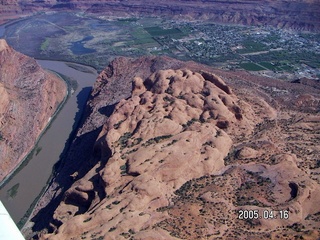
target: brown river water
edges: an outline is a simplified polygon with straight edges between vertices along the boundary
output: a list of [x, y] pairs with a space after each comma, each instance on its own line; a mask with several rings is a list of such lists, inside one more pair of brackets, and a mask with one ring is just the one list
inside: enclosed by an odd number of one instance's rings
[[52, 171], [54, 165], [59, 159], [59, 157], [63, 150], [70, 134], [76, 123], [76, 118], [82, 111], [93, 84], [97, 76], [97, 72], [92, 68], [82, 65], [93, 73], [87, 73], [79, 71], [69, 67], [64, 62], [41, 60], [37, 61], [43, 68], [52, 70], [67, 76], [77, 81], [78, 85], [77, 89], [70, 97], [57, 115], [51, 123], [50, 126], [40, 139], [36, 147], [42, 151], [35, 151], [32, 158], [24, 167], [19, 169], [5, 185], [1, 187], [0, 194], [0, 199], [15, 222], [18, 223], [25, 214], [46, 185]]

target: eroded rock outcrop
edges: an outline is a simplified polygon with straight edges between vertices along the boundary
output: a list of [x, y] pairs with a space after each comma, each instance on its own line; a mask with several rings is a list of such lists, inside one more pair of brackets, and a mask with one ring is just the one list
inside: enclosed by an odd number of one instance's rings
[[[293, 238], [297, 236], [312, 239], [319, 238], [320, 207], [316, 204], [320, 199], [319, 154], [319, 125], [320, 93], [318, 88], [294, 83], [283, 82], [273, 79], [254, 76], [242, 71], [226, 72], [191, 62], [185, 63], [165, 57], [143, 57], [138, 59], [122, 58], [116, 59], [100, 74], [89, 99], [86, 116], [76, 138], [92, 148], [90, 157], [82, 159], [76, 148], [72, 149], [67, 159], [40, 202], [35, 213], [33, 231], [43, 239], [79, 239], [83, 238], [118, 239], [195, 239], [205, 237], [212, 240], [218, 237], [234, 239], [239, 236], [266, 239]], [[255, 219], [238, 219], [241, 210], [258, 210], [261, 218]], [[99, 132], [94, 144], [85, 138], [92, 131]], [[299, 107], [307, 91], [312, 101], [303, 102], [303, 108]], [[274, 215], [277, 219], [268, 219], [262, 214]], [[62, 181], [64, 173], [69, 185]], [[131, 96], [128, 88], [132, 84]], [[118, 100], [119, 96], [125, 99]]]
[[[95, 147], [96, 151], [100, 151], [101, 158], [109, 158], [106, 166], [99, 166], [100, 171], [95, 167], [83, 178], [75, 183], [65, 194], [64, 201], [57, 209], [54, 217], [56, 222], [64, 222], [59, 228], [57, 238], [70, 238], [74, 236], [69, 224], [75, 227], [74, 221], [88, 223], [80, 228], [85, 231], [84, 227], [89, 229], [98, 224], [96, 220], [106, 223], [101, 226], [102, 235], [112, 232], [113, 237], [125, 232], [133, 231], [138, 232], [148, 228], [148, 234], [155, 236], [162, 233], [157, 230], [151, 231], [151, 227], [166, 216], [156, 210], [172, 202], [172, 192], [181, 187], [186, 181], [206, 175], [216, 174], [224, 168], [224, 160], [233, 142], [223, 129], [243, 127], [247, 129], [247, 135], [254, 129], [241, 114], [242, 110], [237, 104], [238, 99], [231, 91], [229, 87], [217, 76], [206, 73], [196, 73], [185, 69], [181, 70], [164, 70], [154, 73], [148, 79], [134, 78], [133, 89], [131, 98], [119, 102], [114, 112], [104, 126], [99, 136]], [[95, 212], [92, 217], [86, 215], [83, 211]], [[137, 217], [137, 222], [131, 219]], [[84, 214], [78, 215], [79, 211]]]
[[33, 147], [39, 135], [44, 129], [66, 95], [66, 85], [63, 81], [53, 74], [45, 71], [37, 64], [35, 60], [17, 52], [8, 45], [5, 40], [0, 39], [0, 182], [16, 167]]
[[[53, 209], [53, 216], [48, 225], [38, 234], [42, 239], [74, 239], [89, 238], [114, 239], [194, 239], [205, 236], [209, 239], [221, 238], [251, 237], [264, 239], [300, 236], [312, 239], [319, 237], [320, 207], [316, 204], [320, 199], [319, 163], [314, 162], [320, 151], [314, 139], [318, 139], [320, 96], [318, 89], [249, 75], [243, 72], [224, 72], [217, 70], [210, 72], [208, 67], [192, 63], [183, 63], [167, 58], [146, 57], [135, 60], [123, 58], [117, 59], [101, 73], [92, 92], [92, 96], [88, 103], [91, 108], [89, 120], [93, 123], [85, 125], [89, 130], [104, 123], [92, 150], [93, 167], [84, 174], [75, 172], [72, 176], [74, 183], [63, 192], [62, 187], [56, 184], [49, 194], [54, 195], [63, 194], [51, 207], [49, 202], [47, 209]], [[109, 94], [117, 95], [116, 88], [109, 87], [120, 83], [114, 81], [127, 79], [131, 75], [132, 83], [131, 96], [119, 102], [107, 117], [103, 118], [103, 111], [95, 112], [111, 103]], [[302, 109], [297, 108], [298, 97], [308, 91], [314, 101]], [[261, 218], [253, 219], [238, 219], [241, 210], [258, 210]], [[36, 220], [35, 230], [39, 232], [39, 221], [46, 213], [39, 211]], [[276, 215], [278, 219], [268, 219], [262, 214], [268, 214]], [[273, 89], [286, 89], [286, 95]], [[83, 127], [78, 134], [87, 130]], [[165, 69], [170, 64], [173, 69]]]

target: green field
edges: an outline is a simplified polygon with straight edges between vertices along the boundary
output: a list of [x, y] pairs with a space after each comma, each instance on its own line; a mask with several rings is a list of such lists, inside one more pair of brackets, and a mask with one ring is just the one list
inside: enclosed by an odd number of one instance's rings
[[249, 71], [258, 71], [265, 70], [265, 69], [253, 63], [241, 63], [240, 66], [242, 68]]
[[242, 45], [245, 48], [241, 49], [239, 49], [236, 51], [240, 54], [250, 53], [264, 51], [268, 50], [267, 46], [260, 42], [258, 42], [251, 40], [247, 40], [243, 42]]
[[164, 29], [160, 27], [156, 26], [157, 27], [152, 27], [144, 28], [150, 35], [154, 37], [165, 36], [169, 36], [169, 35], [173, 37], [173, 36], [178, 37], [182, 37], [184, 35], [178, 28]]
[[270, 70], [274, 71], [278, 69], [276, 65], [269, 62], [259, 62], [260, 65]]
[[44, 51], [48, 48], [49, 44], [49, 40], [47, 37], [43, 43], [42, 43], [40, 48], [41, 48], [42, 51]]
[[130, 45], [132, 44], [135, 45], [152, 44], [153, 44], [157, 46], [159, 45], [156, 42], [148, 32], [141, 28], [140, 28], [133, 30], [131, 34], [134, 40]]

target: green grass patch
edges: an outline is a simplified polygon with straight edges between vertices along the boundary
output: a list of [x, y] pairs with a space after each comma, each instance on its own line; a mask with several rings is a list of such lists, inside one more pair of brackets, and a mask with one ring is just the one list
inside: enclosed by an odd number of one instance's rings
[[158, 46], [157, 42], [153, 41], [155, 40], [151, 38], [141, 38], [139, 39], [135, 39], [133, 43], [136, 45], [139, 45], [152, 44], [152, 45], [155, 44]]
[[253, 63], [242, 63], [241, 62], [240, 67], [248, 71], [258, 71], [265, 70], [265, 69]]
[[306, 63], [309, 67], [314, 68], [320, 68], [320, 63], [318, 62], [306, 62], [305, 65]]
[[157, 27], [152, 27], [144, 28], [151, 36], [155, 37], [164, 36], [169, 36], [167, 35], [174, 36], [180, 36], [184, 35], [183, 32], [182, 32], [177, 28], [164, 29], [160, 27], [156, 26]]
[[42, 51], [44, 51], [48, 48], [49, 44], [49, 40], [47, 37], [43, 43], [42, 43], [40, 48], [41, 48]]
[[139, 29], [136, 29], [132, 32], [131, 33], [132, 37], [136, 39], [147, 38], [152, 38], [152, 37], [148, 32], [141, 28], [137, 28]]
[[151, 44], [155, 44], [156, 42], [149, 33], [144, 30], [144, 29], [141, 28], [139, 29], [134, 30], [131, 34], [134, 39], [129, 45], [136, 45]]
[[277, 66], [269, 62], [259, 62], [260, 65], [268, 69], [273, 71], [276, 70], [277, 70]]
[[268, 50], [267, 46], [262, 43], [253, 41], [254, 40], [247, 40], [242, 43], [242, 44], [244, 47], [243, 49], [239, 49], [236, 51], [240, 54], [250, 53], [264, 51]]

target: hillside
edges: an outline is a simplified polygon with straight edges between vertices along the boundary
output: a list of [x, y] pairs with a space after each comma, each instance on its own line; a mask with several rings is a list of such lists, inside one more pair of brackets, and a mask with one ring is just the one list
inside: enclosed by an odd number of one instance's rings
[[[119, 58], [115, 60], [100, 74], [89, 99], [86, 114], [73, 146], [47, 191], [37, 206], [30, 223], [34, 223], [31, 230], [42, 239], [194, 239], [205, 236], [209, 239], [240, 236], [267, 239], [292, 239], [299, 236], [309, 239], [319, 238], [320, 187], [318, 155], [320, 91], [311, 84], [291, 83], [251, 75], [244, 72], [224, 72], [191, 62], [185, 63], [169, 58], [143, 57], [138, 59]], [[241, 210], [258, 210], [260, 219], [241, 219]], [[76, 151], [82, 146], [92, 146], [89, 155], [85, 157]], [[123, 92], [120, 86], [125, 87], [132, 83], [132, 90]], [[272, 216], [278, 219], [265, 219]]]
[[0, 182], [22, 161], [34, 146], [36, 141], [40, 134], [45, 128], [53, 115], [66, 96], [66, 84], [59, 78], [53, 74], [45, 71], [39, 66], [35, 60], [20, 53], [8, 46], [5, 40], [0, 39], [0, 134]]
[[222, 0], [216, 1], [207, 0], [203, 1], [197, 0], [177, 0], [168, 2], [150, 1], [138, 1], [140, 0], [128, 1], [119, 0], [111, 1], [85, 1], [81, 0], [59, 1], [53, 0], [41, 1], [19, 0], [2, 0], [0, 4], [1, 21], [22, 15], [31, 14], [43, 11], [83, 11], [105, 16], [117, 16], [121, 17], [144, 16], [169, 17], [174, 19], [203, 20], [215, 21], [213, 22], [253, 25], [270, 25], [281, 28], [289, 28], [299, 30], [320, 31], [320, 5], [319, 1], [313, 0], [300, 0], [289, 1], [279, 0], [275, 1], [271, 0], [261, 2], [256, 0], [246, 1], [247, 0], [227, 1]]

